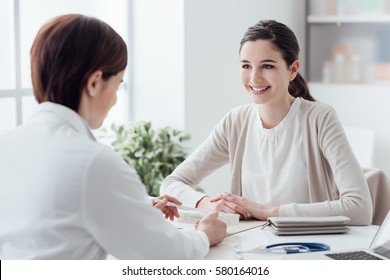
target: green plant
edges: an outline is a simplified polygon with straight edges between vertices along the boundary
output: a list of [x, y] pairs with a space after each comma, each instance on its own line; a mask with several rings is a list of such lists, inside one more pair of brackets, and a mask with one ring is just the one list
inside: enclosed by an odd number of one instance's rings
[[134, 167], [141, 180], [146, 187], [147, 193], [151, 196], [158, 196], [160, 186], [165, 177], [169, 175], [186, 157], [187, 153], [182, 143], [190, 139], [190, 135], [176, 129], [169, 127], [165, 127], [158, 130], [154, 130], [150, 122], [140, 122], [129, 128], [126, 128], [122, 125], [113, 124], [111, 127], [112, 131], [115, 133], [116, 139], [112, 144], [113, 148], [120, 153], [122, 157], [126, 162]]

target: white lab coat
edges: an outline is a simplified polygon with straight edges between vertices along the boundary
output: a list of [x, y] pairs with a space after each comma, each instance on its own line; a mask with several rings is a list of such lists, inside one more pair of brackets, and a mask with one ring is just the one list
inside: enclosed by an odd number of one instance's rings
[[44, 102], [28, 122], [12, 131], [1, 135], [0, 140], [0, 259], [104, 259], [108, 254], [120, 259], [201, 259], [209, 252], [209, 242], [204, 232], [178, 230], [165, 220], [160, 211], [153, 208], [145, 190], [136, 173], [109, 146], [96, 142], [84, 120], [74, 111], [59, 104]]

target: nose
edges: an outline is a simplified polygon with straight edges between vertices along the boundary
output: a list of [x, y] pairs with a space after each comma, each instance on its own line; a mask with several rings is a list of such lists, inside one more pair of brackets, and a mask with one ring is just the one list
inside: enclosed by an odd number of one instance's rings
[[261, 82], [262, 80], [262, 74], [261, 70], [257, 69], [253, 69], [250, 76], [250, 81], [255, 84]]

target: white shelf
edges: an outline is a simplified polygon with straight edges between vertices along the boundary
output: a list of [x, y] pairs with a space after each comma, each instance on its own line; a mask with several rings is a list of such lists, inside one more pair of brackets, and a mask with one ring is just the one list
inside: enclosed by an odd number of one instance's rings
[[329, 23], [329, 24], [333, 23], [337, 24], [346, 23], [390, 23], [390, 14], [373, 14], [371, 15], [309, 15], [307, 19], [308, 23]]
[[[311, 80], [308, 84], [312, 96], [318, 101], [328, 104], [334, 108], [343, 126], [366, 128], [372, 130], [374, 134], [374, 143], [372, 163], [374, 167], [383, 169], [390, 175], [390, 130], [387, 125], [390, 119], [390, 81], [374, 81], [376, 76], [376, 64], [388, 63], [389, 57], [388, 51], [389, 47], [390, 33], [385, 31], [390, 28], [390, 12], [369, 13], [362, 9], [360, 14], [343, 14], [327, 15], [318, 13], [323, 10], [323, 0], [308, 1], [316, 13], [306, 14], [307, 39], [308, 49], [306, 56], [307, 66], [306, 70]], [[359, 70], [361, 80], [373, 83], [322, 83], [323, 74], [323, 66], [325, 61], [335, 61], [333, 55], [333, 47], [338, 45], [345, 46], [350, 52], [356, 54], [360, 57]], [[346, 72], [353, 70], [346, 66], [346, 70], [344, 74], [346, 77]], [[331, 76], [336, 73], [331, 72]]]
[[315, 90], [319, 89], [323, 89], [326, 91], [340, 91], [340, 93], [347, 91], [373, 92], [380, 93], [385, 93], [389, 95], [390, 97], [390, 83], [365, 84], [360, 84], [338, 83], [330, 83], [312, 82], [308, 82], [308, 85], [310, 89], [314, 89]]

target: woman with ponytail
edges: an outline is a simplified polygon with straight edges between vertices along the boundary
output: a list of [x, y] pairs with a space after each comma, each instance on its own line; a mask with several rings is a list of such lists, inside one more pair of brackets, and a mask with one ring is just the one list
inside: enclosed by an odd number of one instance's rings
[[[241, 217], [265, 220], [269, 217], [282, 216], [333, 216], [338, 215], [349, 216], [353, 225], [367, 225], [371, 223], [372, 215], [372, 205], [368, 186], [358, 162], [352, 151], [336, 113], [330, 106], [318, 102], [311, 96], [306, 82], [300, 74], [299, 47], [295, 34], [285, 25], [273, 20], [263, 20], [249, 28], [240, 43], [241, 81], [253, 102], [233, 109], [222, 120], [207, 139], [170, 175], [165, 179], [161, 187], [161, 193], [175, 196], [185, 204], [200, 208], [240, 214]], [[193, 190], [203, 178], [218, 168], [229, 163], [233, 174], [230, 190], [213, 198]]]

